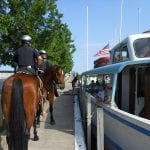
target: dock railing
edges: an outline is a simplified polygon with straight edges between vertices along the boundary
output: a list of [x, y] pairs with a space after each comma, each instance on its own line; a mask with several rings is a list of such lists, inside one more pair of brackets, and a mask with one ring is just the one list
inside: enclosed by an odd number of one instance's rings
[[81, 111], [81, 115], [84, 127], [84, 131], [87, 138], [86, 140], [87, 148], [89, 150], [91, 150], [91, 140], [92, 132], [95, 132], [93, 131], [92, 130], [92, 121], [95, 121], [96, 127], [96, 133], [95, 133], [97, 144], [97, 150], [104, 150], [104, 125], [103, 112], [103, 108], [99, 106], [96, 102], [96, 101], [88, 92], [84, 91], [80, 88], [79, 97], [79, 102]]

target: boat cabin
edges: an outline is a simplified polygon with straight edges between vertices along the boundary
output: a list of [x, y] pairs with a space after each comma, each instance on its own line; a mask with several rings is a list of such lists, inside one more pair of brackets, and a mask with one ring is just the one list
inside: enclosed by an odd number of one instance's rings
[[121, 42], [114, 47], [111, 51], [110, 64], [122, 62], [127, 61], [133, 61], [149, 59], [150, 55], [150, 33], [146, 33], [142, 34], [139, 34], [131, 35], [126, 38]]
[[109, 96], [110, 101], [105, 104], [110, 106], [112, 106], [117, 108], [128, 113], [143, 117], [143, 118], [150, 119], [150, 94], [149, 90], [150, 86], [150, 34], [146, 33], [145, 34], [131, 35], [121, 42], [114, 47], [111, 52], [110, 64], [108, 65], [93, 69], [82, 73], [82, 89], [89, 93], [93, 96], [98, 92], [92, 89], [91, 88], [91, 81], [98, 82], [100, 86], [106, 85], [104, 86], [107, 87], [107, 93]]

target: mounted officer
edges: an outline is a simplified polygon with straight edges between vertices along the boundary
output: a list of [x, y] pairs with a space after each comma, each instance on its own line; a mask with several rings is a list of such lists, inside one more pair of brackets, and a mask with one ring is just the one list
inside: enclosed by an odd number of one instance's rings
[[39, 52], [42, 59], [42, 63], [38, 66], [38, 71], [39, 75], [43, 73], [44, 73], [44, 72], [47, 68], [51, 66], [52, 65], [48, 62], [47, 57], [47, 55], [45, 50], [42, 50]]
[[23, 72], [28, 73], [34, 75], [36, 75], [36, 63], [40, 64], [42, 62], [42, 58], [37, 50], [32, 48], [31, 45], [31, 40], [32, 40], [31, 36], [27, 35], [23, 35], [21, 39], [22, 44], [21, 47], [17, 49], [14, 55], [13, 59], [14, 63], [17, 68], [17, 72], [20, 71], [18, 72]]
[[[45, 50], [41, 50], [40, 53], [41, 58], [42, 56], [42, 62], [38, 67], [38, 72], [39, 76], [43, 76], [42, 75], [45, 71], [46, 69], [52, 66], [48, 61], [47, 58], [47, 54]], [[53, 81], [55, 92], [55, 96], [58, 97], [59, 95], [58, 91], [57, 90], [56, 83]]]

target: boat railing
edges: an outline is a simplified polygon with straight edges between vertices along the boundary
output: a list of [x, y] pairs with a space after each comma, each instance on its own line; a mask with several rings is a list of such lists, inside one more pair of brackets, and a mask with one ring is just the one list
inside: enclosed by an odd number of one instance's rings
[[88, 149], [91, 149], [91, 136], [92, 120], [95, 119], [96, 119], [97, 124], [97, 128], [96, 135], [97, 135], [96, 139], [98, 140], [97, 145], [97, 150], [103, 149], [104, 147], [104, 138], [103, 115], [103, 109], [102, 105], [107, 105], [103, 103], [101, 103], [93, 96], [89, 93], [85, 91], [81, 90], [81, 87], [80, 89], [80, 96], [79, 100], [81, 111], [81, 115], [84, 127], [85, 134], [87, 138], [86, 140], [87, 140]]

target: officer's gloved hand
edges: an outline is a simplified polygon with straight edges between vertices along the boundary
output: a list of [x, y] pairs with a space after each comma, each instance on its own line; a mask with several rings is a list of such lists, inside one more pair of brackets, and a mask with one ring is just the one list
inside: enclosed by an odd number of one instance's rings
[[39, 73], [44, 73], [44, 71], [39, 69], [38, 72]]

